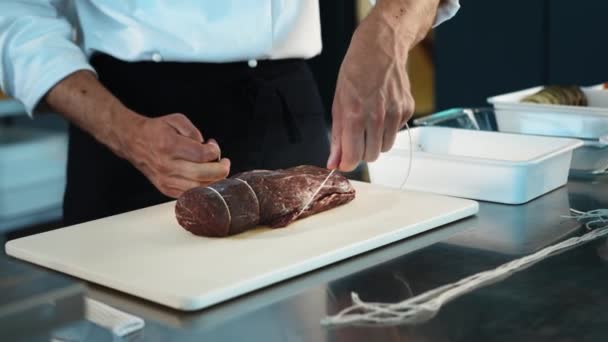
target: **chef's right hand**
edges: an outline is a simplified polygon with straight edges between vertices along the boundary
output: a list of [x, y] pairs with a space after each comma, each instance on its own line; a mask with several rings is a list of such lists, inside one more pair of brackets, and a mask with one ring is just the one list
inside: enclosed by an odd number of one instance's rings
[[220, 159], [220, 148], [216, 141], [212, 139], [205, 141], [200, 131], [182, 114], [170, 114], [156, 118], [150, 118], [139, 116], [124, 139], [124, 157], [128, 160], [148, 178], [156, 187], [160, 191], [167, 196], [176, 198], [189, 189], [200, 186], [205, 186], [228, 176], [230, 168], [230, 162], [227, 158]]

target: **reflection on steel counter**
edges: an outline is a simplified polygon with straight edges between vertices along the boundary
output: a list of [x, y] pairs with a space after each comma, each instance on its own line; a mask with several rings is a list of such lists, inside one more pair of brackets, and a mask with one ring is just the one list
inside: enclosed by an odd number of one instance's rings
[[[548, 259], [503, 281], [466, 295], [446, 305], [433, 320], [421, 325], [392, 327], [376, 330], [389, 340], [400, 340], [407, 336], [416, 341], [421, 340], [490, 341], [500, 336], [500, 341], [551, 341], [566, 336], [576, 337], [575, 340], [604, 341], [608, 317], [605, 310], [608, 300], [606, 293], [608, 286], [608, 265], [603, 256], [607, 239], [602, 239]], [[416, 295], [431, 289], [437, 284], [450, 283], [467, 275], [495, 267], [509, 260], [507, 256], [497, 257], [494, 253], [442, 244], [403, 257], [378, 271], [365, 272], [332, 284], [332, 295], [328, 303], [328, 314], [333, 314], [350, 304], [350, 291], [360, 291], [363, 301], [392, 302], [409, 298], [406, 288], [395, 277], [395, 273], [407, 277], [410, 286]], [[359, 341], [358, 336], [375, 330], [353, 327], [343, 327], [329, 331], [337, 340], [348, 335], [349, 340]], [[440, 263], [445, 267], [443, 273], [432, 272], [433, 266]], [[393, 292], [392, 296], [379, 295]]]
[[2, 340], [10, 341], [19, 340], [30, 340], [36, 338], [43, 338], [56, 328], [62, 325], [82, 319], [84, 315], [83, 294], [85, 288], [81, 284], [73, 282], [66, 277], [50, 273], [33, 266], [21, 262], [8, 259], [0, 254], [0, 330]]
[[[472, 225], [482, 228], [474, 232], [462, 232], [447, 239], [445, 243], [469, 248], [478, 249], [509, 255], [520, 256], [532, 253], [540, 249], [557, 242], [569, 236], [580, 228], [581, 223], [561, 216], [568, 215], [570, 208], [580, 208], [584, 210], [591, 210], [588, 206], [581, 207], [580, 203], [570, 201], [569, 183], [567, 187], [561, 187], [543, 196], [542, 200], [534, 200], [520, 206], [508, 206], [485, 202], [480, 202], [480, 211], [485, 215], [478, 215], [472, 218]], [[548, 211], [554, 214], [547, 215]]]

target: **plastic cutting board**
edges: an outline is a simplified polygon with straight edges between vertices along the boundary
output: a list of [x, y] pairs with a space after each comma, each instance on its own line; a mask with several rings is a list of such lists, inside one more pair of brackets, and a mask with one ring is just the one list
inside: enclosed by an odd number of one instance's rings
[[175, 219], [173, 202], [10, 241], [6, 245], [6, 251], [9, 255], [180, 310], [198, 310], [301, 274], [474, 214], [478, 211], [478, 204], [474, 201], [424, 193], [395, 190], [365, 183], [353, 182], [358, 195], [351, 203], [298, 221], [285, 228], [274, 230], [262, 227], [229, 238], [209, 238], [194, 236], [180, 227]]

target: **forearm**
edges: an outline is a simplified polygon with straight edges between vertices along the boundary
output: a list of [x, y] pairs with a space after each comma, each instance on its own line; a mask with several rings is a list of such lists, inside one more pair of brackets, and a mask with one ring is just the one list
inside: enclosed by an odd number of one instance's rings
[[414, 46], [424, 38], [432, 27], [437, 13], [437, 9], [443, 0], [378, 0], [367, 20], [374, 20], [388, 28], [401, 40], [403, 45], [411, 49]]
[[91, 71], [78, 71], [68, 76], [57, 84], [47, 93], [45, 100], [50, 107], [68, 120], [89, 133], [121, 157], [125, 157], [125, 145], [124, 138], [130, 136], [129, 131], [137, 127], [143, 117], [127, 108], [100, 83]]
[[221, 154], [218, 144], [212, 139], [203, 144], [202, 133], [183, 114], [175, 113], [153, 118], [147, 118], [128, 109], [101, 84], [91, 71], [78, 71], [65, 78], [54, 86], [45, 96], [47, 104], [70, 121], [89, 133], [119, 156], [127, 160], [140, 171], [166, 196], [177, 198], [185, 191], [198, 186], [204, 186], [226, 177], [230, 169], [230, 161], [224, 158], [217, 162]]

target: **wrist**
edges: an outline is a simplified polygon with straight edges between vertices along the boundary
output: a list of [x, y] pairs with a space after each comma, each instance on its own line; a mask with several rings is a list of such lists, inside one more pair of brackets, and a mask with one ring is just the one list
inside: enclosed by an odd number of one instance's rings
[[441, 0], [378, 0], [368, 17], [369, 19], [377, 24], [382, 25], [393, 32], [401, 42], [408, 50], [412, 48], [426, 36], [428, 32], [432, 27], [436, 17], [438, 8]]
[[120, 103], [109, 106], [107, 115], [108, 121], [105, 125], [107, 129], [104, 132], [104, 137], [97, 138], [103, 141], [113, 152], [124, 159], [131, 160], [134, 149], [133, 147], [137, 138], [139, 132], [146, 118], [143, 116], [127, 108]]
[[100, 83], [91, 71], [77, 71], [57, 83], [47, 94], [45, 99], [52, 109], [85, 131], [92, 135], [95, 139], [109, 148], [115, 153], [124, 158], [129, 158], [130, 148], [132, 137], [137, 135], [138, 130], [145, 118], [127, 108]]
[[[389, 21], [383, 12], [372, 12], [363, 20], [354, 33], [353, 38], [353, 42], [358, 41], [357, 45], [361, 45], [376, 52], [378, 52], [373, 54], [379, 58], [389, 58], [399, 64], [405, 65], [409, 51], [414, 45], [414, 36], [400, 27], [396, 27], [394, 23]], [[368, 49], [367, 53], [372, 52]]]

